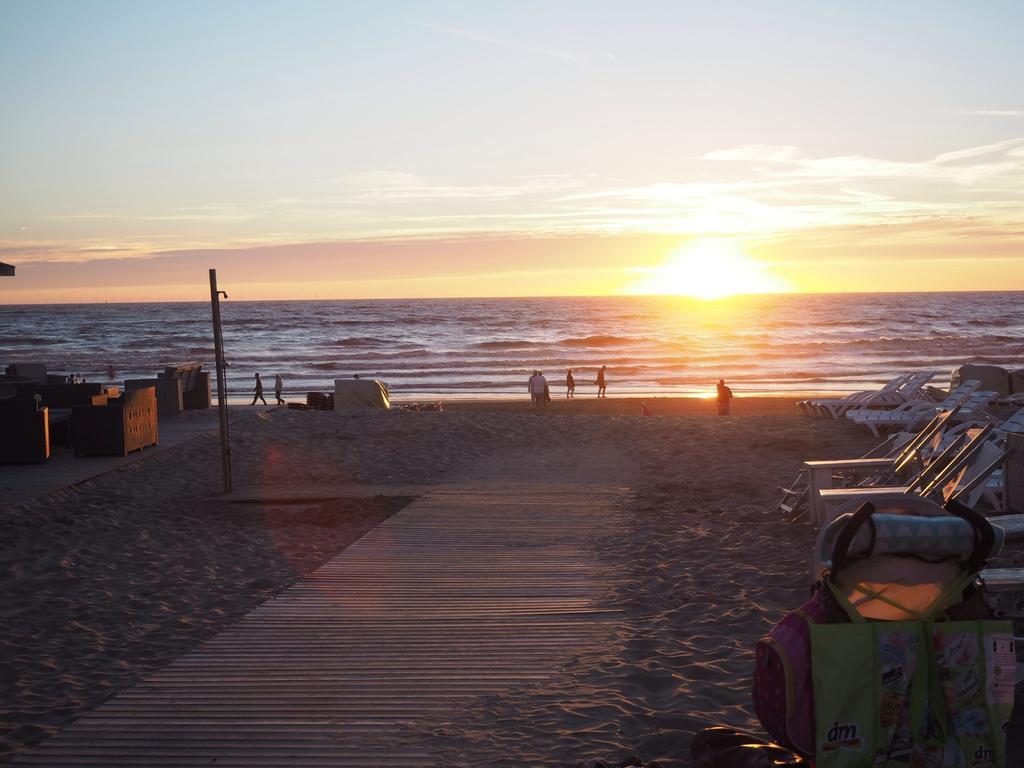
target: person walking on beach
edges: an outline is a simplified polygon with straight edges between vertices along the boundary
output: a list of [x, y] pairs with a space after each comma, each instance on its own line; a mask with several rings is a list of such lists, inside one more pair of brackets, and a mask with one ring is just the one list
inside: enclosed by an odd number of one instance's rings
[[278, 373], [275, 377], [275, 385], [274, 389], [275, 391], [276, 405], [285, 404], [285, 400], [282, 398], [283, 386], [283, 377]]
[[598, 389], [597, 398], [606, 398], [606, 381], [605, 376], [606, 366], [603, 364], [597, 375], [597, 383]]
[[255, 373], [255, 378], [254, 398], [251, 405], [255, 405], [258, 400], [262, 401], [265, 406], [267, 403], [263, 396], [263, 385], [259, 373]]
[[733, 396], [732, 390], [725, 384], [724, 379], [720, 379], [717, 385], [717, 400], [718, 416], [725, 416], [730, 414], [730, 401]]
[[567, 390], [566, 395], [567, 398], [573, 398], [575, 389], [575, 383], [572, 369], [568, 369], [566, 376], [566, 386]]
[[533, 402], [535, 407], [544, 407], [546, 404], [545, 399], [545, 395], [547, 388], [547, 381], [541, 371], [536, 371], [534, 376], [531, 379], [531, 387], [530, 389]]

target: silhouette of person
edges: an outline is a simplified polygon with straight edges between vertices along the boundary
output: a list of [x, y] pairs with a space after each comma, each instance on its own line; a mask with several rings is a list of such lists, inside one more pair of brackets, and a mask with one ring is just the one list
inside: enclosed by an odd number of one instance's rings
[[112, 365], [108, 365], [107, 374], [107, 378], [111, 380], [115, 379], [117, 375], [116, 368]]
[[597, 375], [598, 398], [605, 397], [606, 399], [606, 381], [605, 376], [606, 366], [603, 364]]
[[567, 398], [573, 398], [575, 389], [575, 383], [572, 369], [568, 369], [566, 376], [566, 386], [567, 390], [566, 395]]
[[547, 381], [541, 371], [536, 371], [534, 376], [531, 379], [531, 395], [535, 407], [542, 407], [546, 405], [545, 399], [545, 395], [547, 388]]
[[275, 392], [276, 404], [280, 405], [285, 403], [285, 401], [282, 397], [283, 385], [283, 377], [278, 373], [275, 377]]
[[255, 380], [254, 397], [251, 405], [255, 405], [258, 399], [266, 406], [267, 403], [263, 396], [263, 385], [259, 373], [255, 373]]
[[717, 385], [717, 401], [718, 415], [721, 416], [729, 415], [730, 409], [730, 401], [733, 396], [732, 390], [725, 384], [724, 379], [720, 379]]

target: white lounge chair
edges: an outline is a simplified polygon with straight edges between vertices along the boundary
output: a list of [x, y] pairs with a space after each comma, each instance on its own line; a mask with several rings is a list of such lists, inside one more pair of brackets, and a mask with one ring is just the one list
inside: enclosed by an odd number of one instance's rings
[[856, 409], [847, 411], [846, 418], [867, 428], [877, 437], [880, 430], [903, 429], [917, 421], [928, 419], [943, 410], [948, 410], [960, 405], [962, 418], [973, 413], [996, 398], [996, 393], [975, 393], [980, 383], [976, 380], [969, 380], [951, 392], [945, 399], [938, 403], [932, 403], [921, 400], [911, 401], [890, 410]]
[[867, 399], [877, 396], [889, 396], [895, 394], [899, 387], [908, 381], [912, 373], [906, 373], [889, 381], [878, 390], [866, 390], [854, 392], [840, 398], [819, 398], [800, 401], [796, 404], [806, 415], [819, 416], [832, 415], [831, 411], [826, 410], [826, 406], [831, 406], [840, 411], [845, 407], [857, 407]]
[[835, 488], [837, 481], [841, 487], [895, 486], [901, 478], [908, 482], [915, 476], [920, 483], [928, 479], [928, 472], [935, 473], [953, 459], [966, 438], [965, 430], [950, 434], [946, 428], [957, 412], [955, 408], [938, 413], [918, 434], [911, 434], [907, 440], [898, 441], [890, 452], [883, 455], [850, 459], [805, 461], [802, 469], [811, 523], [821, 526], [823, 517], [823, 507], [820, 500], [820, 491]]
[[802, 401], [797, 404], [807, 415], [828, 416], [834, 419], [838, 418], [851, 409], [862, 408], [891, 408], [921, 397], [921, 390], [937, 373], [933, 371], [907, 373], [890, 381], [879, 390], [875, 391], [868, 390], [854, 393], [842, 398], [827, 398]]
[[995, 426], [995, 433], [1004, 440], [1007, 434], [1024, 432], [1024, 406], [1000, 423]]
[[799, 520], [809, 511], [811, 523], [818, 524], [818, 490], [835, 487], [837, 479], [841, 486], [862, 485], [893, 485], [896, 479], [924, 466], [936, 455], [946, 448], [958, 435], [948, 434], [946, 428], [958, 410], [958, 406], [948, 411], [942, 411], [918, 432], [897, 433], [887, 438], [880, 444], [859, 458], [805, 461], [793, 483], [781, 489], [783, 496], [776, 508], [787, 522]]
[[[786, 521], [796, 521], [807, 513], [812, 524], [820, 525], [823, 518], [818, 491], [840, 487], [887, 486], [902, 486], [918, 473], [937, 470], [953, 457], [952, 451], [961, 451], [965, 439], [987, 424], [983, 421], [968, 421], [950, 426], [960, 412], [958, 406], [948, 411], [942, 411], [918, 432], [895, 433], [862, 457], [849, 459], [811, 460], [805, 461], [793, 483], [782, 490], [784, 495], [777, 507]], [[997, 467], [980, 486], [972, 490], [967, 499], [968, 506], [975, 507], [983, 500], [994, 510], [1002, 510], [1002, 467]], [[1024, 432], [1024, 407], [1001, 422], [994, 422], [990, 438], [1004, 448], [1008, 433]]]
[[1000, 466], [1005, 456], [1005, 449], [992, 439], [993, 425], [988, 425], [982, 428], [970, 430], [963, 441], [956, 442], [938, 459], [902, 486], [869, 486], [823, 489], [818, 492], [818, 523], [821, 527], [835, 518], [835, 505], [852, 500], [864, 500], [887, 494], [909, 494], [935, 498], [944, 502], [952, 500], [966, 501], [967, 496], [986, 480], [993, 471]]
[[[965, 503], [972, 507], [978, 506], [983, 500], [995, 510], [1000, 510], [1004, 509], [1002, 494], [1003, 490], [1003, 470], [1001, 466], [992, 472], [980, 486], [972, 490]], [[1007, 434], [1024, 432], [1024, 408], [1021, 408], [1002, 422], [994, 425], [993, 438], [1001, 447], [1006, 447]]]

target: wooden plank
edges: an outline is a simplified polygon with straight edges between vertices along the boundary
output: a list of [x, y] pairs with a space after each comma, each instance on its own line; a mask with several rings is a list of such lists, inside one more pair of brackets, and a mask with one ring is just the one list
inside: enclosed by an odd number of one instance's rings
[[[518, 685], [542, 683], [583, 648], [603, 640], [622, 616], [602, 601], [615, 575], [598, 550], [600, 539], [624, 525], [620, 508], [628, 488], [581, 486], [512, 486], [494, 483], [431, 490], [320, 568], [210, 641], [107, 702], [15, 761], [27, 765], [71, 766], [164, 765], [426, 766], [436, 764], [423, 745], [432, 725], [476, 699]], [[326, 492], [316, 488], [304, 494], [269, 494], [305, 502]], [[238, 501], [256, 500], [241, 493]]]

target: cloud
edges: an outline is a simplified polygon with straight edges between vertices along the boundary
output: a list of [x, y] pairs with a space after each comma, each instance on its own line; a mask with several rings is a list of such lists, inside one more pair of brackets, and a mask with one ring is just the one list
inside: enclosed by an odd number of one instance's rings
[[1005, 151], [1011, 151], [1018, 147], [1024, 145], [1024, 137], [1021, 137], [959, 150], [943, 153], [935, 157], [930, 163], [937, 165], [999, 153]]
[[[410, 173], [389, 171], [364, 171], [326, 180], [326, 182], [343, 191], [345, 198], [320, 198], [339, 204], [346, 203], [393, 202], [454, 199], [481, 200], [496, 198], [510, 198], [564, 191], [579, 188], [587, 183], [586, 179], [567, 175], [553, 174], [514, 177], [508, 184], [454, 184], [441, 182]], [[299, 198], [287, 198], [288, 202], [297, 202]]]
[[[278, 243], [273, 245], [222, 246], [150, 252], [129, 261], [107, 257], [84, 261], [55, 261], [19, 264], [18, 278], [3, 285], [0, 303], [123, 300], [208, 300], [207, 267], [216, 266], [221, 286], [228, 288], [233, 300], [268, 298], [339, 298], [470, 295], [527, 295], [531, 290], [563, 296], [574, 291], [619, 290], [630, 273], [644, 273], [692, 238], [671, 234], [625, 232], [609, 234], [535, 236], [511, 234]], [[898, 288], [902, 290], [948, 290], [959, 275], [977, 289], [1010, 290], [1024, 285], [1024, 271], [1020, 270], [1022, 225], [1012, 232], [988, 228], [971, 217], [941, 221], [940, 228], [927, 219], [898, 224], [852, 225], [778, 233], [772, 238], [733, 238], [758, 261], [787, 271], [798, 283], [814, 274], [832, 276], [807, 283], [811, 288], [849, 290], [854, 276], [863, 290]], [[903, 282], [887, 282], [878, 276], [899, 268], [903, 261]], [[939, 261], [957, 265], [957, 274], [933, 268]]]
[[[858, 154], [812, 156], [791, 145], [745, 145], [708, 151], [693, 160], [687, 176], [667, 177], [639, 184], [594, 174], [544, 174], [483, 178], [433, 177], [401, 169], [371, 169], [312, 182], [288, 195], [244, 205], [224, 204], [123, 213], [74, 213], [54, 217], [53, 231], [0, 245], [23, 262], [84, 261], [100, 256], [135, 257], [180, 248], [280, 245], [284, 243], [477, 236], [538, 237], [594, 234], [650, 233], [683, 236], [729, 236], [764, 242], [781, 235], [792, 237], [858, 226], [877, 233], [913, 226], [898, 237], [938, 241], [946, 236], [989, 243], [997, 239], [1018, 244], [1024, 222], [1019, 193], [1024, 187], [1024, 137], [975, 146], [954, 148], [920, 160], [897, 160]], [[187, 234], [173, 224], [186, 221]]]
[[798, 156], [799, 151], [796, 147], [788, 145], [777, 146], [771, 145], [741, 145], [741, 146], [729, 149], [712, 151], [703, 155], [698, 159], [768, 162], [783, 162], [792, 160]]
[[[215, 266], [222, 286], [258, 282], [276, 283], [278, 293], [312, 275], [341, 291], [358, 283], [386, 284], [394, 280], [433, 281], [518, 274], [523, 271], [568, 274], [601, 270], [619, 272], [621, 252], [659, 252], [668, 249], [675, 241], [642, 234], [617, 240], [594, 236], [571, 236], [551, 238], [477, 235], [470, 237], [418, 238], [286, 243], [243, 247], [193, 248], [146, 253], [144, 257], [123, 261], [109, 256], [88, 261], [52, 261], [20, 264], [17, 282], [2, 287], [34, 291], [80, 288], [95, 289], [94, 295], [109, 295], [110, 289], [134, 286], [166, 286], [193, 285], [193, 297], [201, 300], [208, 267]], [[494, 289], [503, 293], [499, 280]]]
[[[0, 255], [23, 265], [32, 264], [49, 264], [88, 263], [97, 261], [122, 263], [128, 261], [153, 258], [154, 254], [166, 252], [176, 247], [198, 248], [207, 244], [199, 241], [186, 243], [172, 236], [144, 240], [125, 238], [92, 239], [41, 241], [0, 241]], [[229, 244], [223, 241], [218, 244], [223, 247]]]
[[208, 222], [225, 221], [241, 221], [253, 218], [254, 213], [235, 206], [200, 206], [194, 207], [176, 208], [157, 213], [130, 214], [109, 212], [82, 212], [39, 216], [34, 218], [58, 221], [133, 221], [137, 222], [156, 221]]
[[966, 110], [954, 110], [950, 112], [953, 114], [979, 116], [1014, 117], [1020, 117], [1024, 116], [1024, 110], [1018, 109], [970, 109]]
[[583, 189], [551, 201], [576, 207], [579, 222], [605, 215], [608, 230], [625, 225], [690, 234], [719, 234], [766, 239], [777, 233], [848, 227], [889, 227], [923, 223], [921, 237], [929, 230], [936, 239], [951, 231], [963, 238], [963, 224], [949, 225], [949, 221], [972, 221], [990, 233], [1004, 229], [1010, 239], [1021, 221], [1019, 190], [1024, 187], [1024, 137], [952, 150], [918, 161], [894, 160], [861, 155], [810, 157], [791, 145], [746, 145], [706, 152], [697, 160], [728, 164], [731, 181], [657, 181], [643, 185]]
[[572, 52], [536, 46], [483, 33], [454, 27], [426, 22], [421, 22], [419, 26], [448, 35], [492, 46], [510, 49], [533, 54], [539, 54], [574, 63], [584, 63], [587, 59], [583, 56]]
[[762, 146], [748, 145], [706, 153], [698, 158], [703, 160], [741, 162], [762, 165], [766, 168], [751, 168], [760, 176], [829, 180], [888, 179], [940, 181], [963, 185], [970, 185], [1007, 175], [1018, 177], [1024, 173], [1024, 166], [1019, 159], [1024, 136], [994, 143], [945, 152], [924, 161], [898, 161], [858, 155], [849, 155], [813, 158], [804, 156], [793, 146]]

